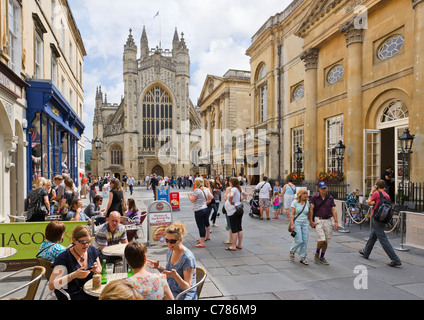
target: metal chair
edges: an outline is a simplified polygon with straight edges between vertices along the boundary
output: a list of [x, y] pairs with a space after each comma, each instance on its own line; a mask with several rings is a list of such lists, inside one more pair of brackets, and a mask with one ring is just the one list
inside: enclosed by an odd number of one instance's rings
[[197, 288], [197, 299], [199, 299], [205, 281], [207, 277], [207, 273], [206, 270], [200, 267], [196, 267], [196, 284], [189, 288], [190, 289], [185, 290], [179, 294], [177, 296], [175, 300], [178, 300], [188, 292], [196, 288]]
[[[49, 283], [49, 280], [53, 271], [52, 265], [52, 261], [47, 260], [42, 258], [37, 258], [38, 263], [43, 267], [44, 267], [46, 271], [45, 274], [47, 281], [40, 296], [40, 299], [41, 301], [44, 294], [44, 292]], [[61, 288], [57, 289], [55, 289], [61, 292], [68, 300], [72, 300], [71, 299], [69, 295], [66, 291]], [[47, 296], [46, 294], [46, 298], [54, 292], [55, 291], [51, 291]]]
[[[0, 296], [0, 300], [34, 300], [42, 277], [46, 272], [45, 268], [41, 266], [36, 266], [34, 267], [26, 268], [10, 274], [1, 278], [0, 277], [0, 282], [17, 274], [28, 271], [32, 271], [31, 280], [27, 283], [7, 293]], [[5, 299], [4, 298], [12, 294], [25, 288], [28, 287], [27, 293], [24, 297]]]

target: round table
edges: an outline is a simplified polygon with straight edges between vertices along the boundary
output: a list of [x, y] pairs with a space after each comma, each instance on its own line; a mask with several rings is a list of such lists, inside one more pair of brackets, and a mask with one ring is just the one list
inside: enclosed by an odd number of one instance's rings
[[125, 272], [127, 272], [127, 266], [124, 252], [127, 245], [128, 244], [116, 244], [118, 245], [113, 245], [105, 247], [102, 251], [102, 253], [106, 256], [121, 256], [123, 261], [124, 271]]
[[17, 253], [17, 249], [9, 247], [0, 247], [0, 259], [4, 259], [12, 256], [16, 254]]
[[85, 293], [91, 296], [98, 297], [100, 297], [101, 294], [106, 285], [112, 281], [117, 280], [124, 279], [128, 277], [129, 276], [125, 273], [115, 273], [108, 277], [108, 281], [107, 284], [101, 285], [100, 289], [94, 290], [93, 289], [93, 279], [91, 279], [84, 284], [83, 289]]

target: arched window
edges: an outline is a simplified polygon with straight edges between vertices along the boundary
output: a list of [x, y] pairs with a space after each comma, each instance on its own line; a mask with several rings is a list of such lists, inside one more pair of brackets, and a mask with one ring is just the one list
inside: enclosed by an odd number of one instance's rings
[[[148, 128], [146, 134], [147, 141], [143, 143], [143, 148], [154, 147], [154, 142], [160, 132], [160, 129], [164, 129], [164, 123], [167, 123], [168, 121], [172, 121], [172, 108], [173, 108], [171, 96], [165, 89], [158, 85], [156, 85], [148, 91], [145, 95], [143, 99], [143, 106], [146, 105], [151, 112], [147, 111], [145, 116], [143, 120], [147, 120], [147, 124]], [[148, 105], [148, 103], [152, 103], [153, 101], [155, 104]], [[162, 120], [160, 125], [158, 119]], [[156, 129], [155, 126], [155, 121], [156, 123]]]
[[264, 63], [261, 67], [260, 71], [259, 71], [257, 80], [260, 80], [266, 77], [267, 73], [267, 68], [265, 64]]
[[391, 102], [388, 106], [384, 111], [380, 119], [380, 123], [385, 123], [398, 120], [409, 118], [409, 112], [407, 107], [402, 101], [398, 100]]
[[123, 165], [123, 153], [122, 148], [118, 145], [113, 145], [110, 149], [110, 161], [112, 165]]

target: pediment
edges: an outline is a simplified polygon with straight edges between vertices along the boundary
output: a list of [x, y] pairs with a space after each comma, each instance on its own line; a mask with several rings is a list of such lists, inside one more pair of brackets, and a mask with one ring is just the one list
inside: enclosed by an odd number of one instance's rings
[[203, 101], [220, 85], [224, 82], [224, 79], [221, 77], [210, 75], [208, 75], [205, 80], [201, 93], [201, 94], [198, 100], [198, 104], [200, 105], [202, 101]]
[[309, 9], [302, 20], [301, 20], [299, 29], [294, 34], [300, 37], [304, 38], [314, 27], [319, 21], [324, 19], [330, 14], [334, 12], [344, 3], [348, 2], [348, 0], [314, 0], [311, 5]]

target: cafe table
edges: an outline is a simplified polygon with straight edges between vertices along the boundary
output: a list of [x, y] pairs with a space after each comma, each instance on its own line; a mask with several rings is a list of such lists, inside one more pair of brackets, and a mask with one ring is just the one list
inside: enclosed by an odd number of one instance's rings
[[112, 281], [117, 280], [124, 279], [128, 277], [127, 273], [115, 273], [109, 276], [108, 275], [108, 279], [107, 284], [101, 285], [100, 289], [94, 290], [93, 287], [93, 279], [91, 279], [84, 284], [83, 289], [86, 294], [92, 296], [96, 297], [100, 297], [101, 294], [106, 285]]
[[0, 259], [5, 259], [10, 257], [16, 254], [17, 253], [17, 249], [9, 247], [0, 247]]
[[118, 245], [113, 245], [105, 247], [102, 251], [103, 255], [108, 256], [121, 256], [123, 261], [124, 271], [125, 272], [127, 272], [127, 266], [124, 252], [127, 245], [128, 244], [116, 244]]

